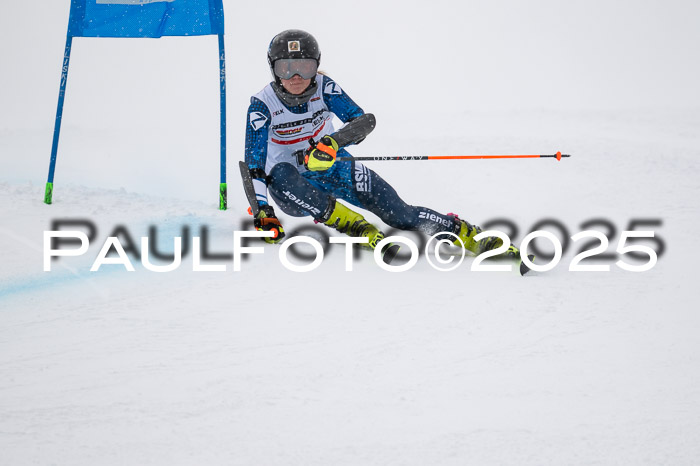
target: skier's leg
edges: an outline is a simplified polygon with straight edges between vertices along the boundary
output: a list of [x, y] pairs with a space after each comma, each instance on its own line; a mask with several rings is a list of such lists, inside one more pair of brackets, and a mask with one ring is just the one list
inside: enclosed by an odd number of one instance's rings
[[472, 238], [481, 231], [479, 227], [473, 226], [452, 214], [445, 215], [426, 207], [409, 205], [402, 200], [391, 186], [377, 174], [357, 161], [337, 162], [331, 169], [321, 172], [305, 172], [301, 175], [294, 166], [288, 163], [277, 164], [270, 172], [270, 182], [268, 186], [271, 196], [284, 212], [293, 216], [312, 215], [316, 220], [351, 236], [367, 236], [373, 248], [385, 235], [358, 213], [335, 201], [336, 197], [372, 212], [390, 226], [404, 230], [417, 230], [429, 235], [445, 232], [455, 233], [462, 240], [454, 242], [475, 253], [499, 247], [502, 243], [501, 238], [492, 237], [476, 242]]
[[384, 222], [393, 227], [404, 230], [417, 230], [431, 236], [442, 232], [449, 232], [457, 235], [460, 241], [455, 241], [455, 245], [462, 246], [476, 254], [500, 247], [503, 243], [499, 237], [489, 237], [476, 242], [473, 237], [482, 231], [479, 227], [462, 220], [456, 214], [442, 214], [426, 207], [409, 205], [402, 200], [394, 188], [375, 172], [365, 167], [359, 162], [353, 161], [354, 178], [356, 195], [362, 206], [379, 216]]
[[321, 183], [317, 180], [310, 180], [300, 174], [294, 166], [288, 163], [281, 163], [274, 166], [270, 171], [268, 189], [276, 204], [287, 214], [293, 216], [312, 216], [315, 220], [350, 236], [368, 238], [370, 247], [374, 248], [385, 236], [375, 226], [366, 221], [362, 215], [337, 202], [335, 197], [328, 190], [333, 187], [332, 183]]
[[442, 214], [426, 207], [410, 205], [403, 201], [394, 188], [375, 172], [359, 162], [354, 161], [353, 165], [355, 193], [362, 207], [376, 214], [382, 221], [395, 228], [403, 230], [411, 230], [420, 231], [431, 236], [440, 232], [451, 232], [455, 230], [455, 221], [453, 216]]
[[283, 212], [289, 215], [298, 217], [305, 216], [320, 217], [329, 207], [331, 196], [303, 178], [291, 163], [279, 163], [271, 169], [268, 179], [268, 190], [275, 202]]
[[[440, 214], [439, 212], [423, 207], [409, 205], [402, 200], [392, 186], [385, 181], [377, 174], [359, 162], [352, 160], [335, 163], [329, 170], [318, 172], [304, 172], [301, 176], [324, 191], [333, 193], [335, 197], [346, 201], [356, 206], [370, 211], [379, 217], [385, 223], [392, 227], [402, 230], [418, 230], [430, 235], [445, 231], [450, 232], [455, 231], [458, 225], [453, 216]], [[345, 157], [351, 155], [341, 148], [337, 155]]]
[[[476, 254], [500, 247], [503, 243], [499, 237], [486, 237], [477, 242], [473, 238], [482, 231], [479, 227], [461, 219], [456, 214], [442, 214], [426, 207], [409, 205], [402, 200], [394, 188], [375, 172], [356, 160], [335, 163], [329, 170], [321, 172], [304, 172], [303, 177], [331, 192], [337, 197], [374, 213], [385, 223], [397, 229], [420, 231], [430, 236], [444, 232], [454, 234], [460, 239], [453, 242]], [[351, 155], [342, 149], [338, 151], [338, 156], [346, 157]], [[511, 246], [509, 253], [519, 254], [519, 250]]]

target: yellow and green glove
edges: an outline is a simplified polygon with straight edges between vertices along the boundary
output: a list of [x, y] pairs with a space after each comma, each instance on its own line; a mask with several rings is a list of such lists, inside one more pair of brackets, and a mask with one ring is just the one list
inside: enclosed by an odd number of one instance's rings
[[272, 244], [280, 242], [285, 236], [284, 230], [281, 224], [275, 214], [272, 206], [268, 205], [262, 205], [254, 221], [255, 228], [259, 231], [271, 231], [275, 232], [275, 237], [266, 237], [262, 239], [266, 242]]
[[332, 167], [336, 159], [337, 152], [339, 148], [338, 144], [334, 138], [330, 136], [323, 136], [318, 143], [314, 142], [312, 138], [310, 141], [311, 146], [305, 151], [304, 158], [304, 166], [311, 171], [325, 171]]

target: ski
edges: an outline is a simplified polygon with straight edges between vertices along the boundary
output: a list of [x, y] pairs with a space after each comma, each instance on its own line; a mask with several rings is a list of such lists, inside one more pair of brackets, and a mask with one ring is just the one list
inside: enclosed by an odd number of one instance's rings
[[[521, 276], [525, 275], [527, 273], [531, 270], [524, 262], [524, 261], [520, 260], [519, 271]], [[530, 261], [534, 263], [535, 255], [531, 254], [527, 256]]]

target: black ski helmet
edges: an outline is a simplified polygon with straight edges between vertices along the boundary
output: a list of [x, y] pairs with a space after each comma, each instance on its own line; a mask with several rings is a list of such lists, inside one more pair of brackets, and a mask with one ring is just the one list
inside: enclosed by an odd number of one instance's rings
[[274, 68], [275, 61], [282, 59], [314, 59], [318, 66], [320, 63], [321, 54], [320, 49], [316, 40], [310, 33], [301, 30], [291, 29], [280, 33], [273, 38], [269, 46], [267, 56], [271, 72], [276, 82], [279, 84], [279, 78], [275, 75]]

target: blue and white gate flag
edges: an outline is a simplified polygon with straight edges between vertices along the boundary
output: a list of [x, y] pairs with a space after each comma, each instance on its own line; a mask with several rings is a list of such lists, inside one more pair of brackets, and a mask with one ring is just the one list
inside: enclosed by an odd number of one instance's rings
[[71, 5], [68, 35], [74, 37], [122, 37], [155, 38], [166, 36], [187, 36], [224, 34], [224, 17], [222, 0], [71, 0]]

